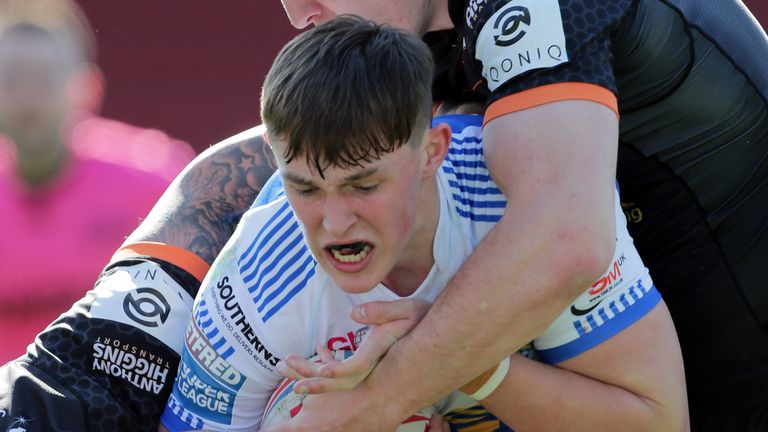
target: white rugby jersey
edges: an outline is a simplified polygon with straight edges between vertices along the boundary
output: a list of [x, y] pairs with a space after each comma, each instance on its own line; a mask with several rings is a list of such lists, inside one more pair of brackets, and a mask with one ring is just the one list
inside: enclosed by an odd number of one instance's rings
[[[279, 360], [290, 354], [312, 355], [317, 345], [322, 343], [332, 350], [357, 348], [368, 329], [349, 318], [351, 308], [364, 302], [400, 299], [381, 284], [363, 294], [348, 294], [341, 290], [315, 261], [304, 241], [300, 227], [283, 195], [268, 204], [254, 207], [245, 213], [236, 231], [210, 269], [195, 300], [193, 318], [188, 326], [178, 375], [162, 420], [168, 430], [257, 430], [267, 401], [282, 378], [274, 369]], [[441, 207], [433, 248], [434, 264], [427, 277], [411, 297], [433, 301], [482, 239], [501, 217], [507, 201], [492, 180], [484, 162], [480, 116], [452, 115], [438, 118], [435, 122], [448, 122], [453, 132], [449, 152], [437, 176]], [[557, 363], [589, 349], [630, 325], [654, 307], [660, 298], [629, 236], [617, 195], [616, 201], [617, 239], [614, 260], [606, 273], [566, 310], [534, 344], [540, 360]]]

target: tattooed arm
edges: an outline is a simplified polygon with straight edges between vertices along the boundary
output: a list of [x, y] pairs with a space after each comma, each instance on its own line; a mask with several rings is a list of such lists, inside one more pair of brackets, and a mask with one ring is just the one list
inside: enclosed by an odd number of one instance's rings
[[190, 251], [210, 264], [228, 240], [241, 216], [249, 207], [261, 188], [276, 169], [271, 150], [262, 137], [263, 128], [257, 127], [237, 135], [210, 148], [197, 157], [177, 178], [165, 193], [139, 228], [127, 239], [126, 244], [142, 241], [154, 241], [176, 246]]

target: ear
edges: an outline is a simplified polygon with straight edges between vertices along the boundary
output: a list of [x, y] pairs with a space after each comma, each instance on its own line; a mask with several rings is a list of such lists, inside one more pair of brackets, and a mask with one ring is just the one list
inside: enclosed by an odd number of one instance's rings
[[80, 69], [72, 74], [68, 82], [67, 89], [67, 97], [70, 104], [76, 112], [95, 113], [100, 111], [103, 102], [105, 90], [105, 81], [102, 72], [94, 65], [89, 65], [84, 66]]
[[424, 148], [425, 157], [423, 173], [425, 177], [434, 175], [442, 164], [448, 151], [451, 140], [451, 130], [448, 124], [441, 123], [427, 130], [427, 142]]

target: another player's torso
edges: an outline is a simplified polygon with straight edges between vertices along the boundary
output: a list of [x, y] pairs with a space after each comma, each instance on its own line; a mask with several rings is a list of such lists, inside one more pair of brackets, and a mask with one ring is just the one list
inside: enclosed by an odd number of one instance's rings
[[[766, 369], [768, 354], [767, 341], [768, 317], [768, 274], [760, 268], [768, 253], [768, 90], [768, 44], [758, 25], [747, 17], [738, 1], [716, 3], [687, 0], [626, 0], [600, 3], [580, 0], [549, 0], [533, 2], [522, 0], [451, 0], [453, 20], [462, 24], [467, 49], [462, 63], [437, 78], [438, 94], [493, 102], [504, 96], [547, 84], [586, 81], [615, 91], [621, 116], [618, 177], [622, 194], [622, 203], [636, 244], [673, 313], [686, 357], [700, 359], [686, 369], [703, 388], [736, 384], [745, 370]], [[478, 61], [491, 44], [501, 54], [486, 64]], [[752, 319], [712, 320], [713, 312]], [[713, 367], [730, 370], [718, 379], [706, 372]], [[757, 384], [755, 394], [768, 383], [768, 369], [764, 379]], [[736, 362], [720, 357], [723, 352], [742, 361]], [[727, 349], [712, 343], [712, 337], [728, 345]], [[691, 398], [696, 399], [700, 389], [694, 386]]]

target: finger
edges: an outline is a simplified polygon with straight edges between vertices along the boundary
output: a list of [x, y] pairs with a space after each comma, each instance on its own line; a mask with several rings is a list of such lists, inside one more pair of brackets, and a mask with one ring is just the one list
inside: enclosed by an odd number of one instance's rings
[[318, 376], [328, 378], [335, 378], [340, 379], [358, 376], [358, 382], [365, 378], [394, 343], [407, 333], [413, 326], [413, 322], [406, 320], [398, 320], [381, 325], [373, 326], [362, 343], [351, 357], [341, 362], [332, 362], [319, 367]]
[[[333, 361], [318, 367], [316, 374], [310, 374], [306, 371], [300, 370], [304, 375], [336, 379], [351, 379], [356, 385], [364, 379], [376, 365], [379, 360], [389, 349], [394, 343], [408, 333], [418, 321], [413, 319], [400, 319], [382, 324], [373, 326], [362, 343], [352, 357], [341, 362]], [[407, 305], [403, 304], [399, 309], [404, 315], [391, 315], [398, 316], [421, 317], [430, 304], [422, 301], [409, 301]], [[333, 388], [347, 388], [347, 382], [342, 385], [329, 385]], [[377, 302], [377, 304], [370, 303], [374, 308], [380, 304], [386, 307], [387, 302]]]
[[382, 337], [377, 337], [377, 333], [371, 332], [366, 340], [350, 358], [340, 362], [334, 362], [325, 364], [319, 367], [317, 376], [326, 378], [337, 379], [349, 379], [353, 377], [359, 377], [358, 382], [363, 380], [375, 366], [379, 360], [388, 350], [394, 342], [391, 337], [381, 333]]
[[302, 378], [307, 377], [313, 377], [318, 375], [318, 369], [321, 365], [321, 363], [317, 363], [303, 358], [304, 357], [293, 355], [288, 355], [284, 360], [286, 364], [296, 372], [301, 375]]
[[420, 321], [429, 308], [431, 304], [423, 300], [411, 299], [402, 299], [393, 301], [380, 301], [365, 303], [354, 308], [351, 313], [352, 319], [359, 323], [371, 325], [381, 324], [395, 320], [410, 319]]
[[306, 377], [302, 375], [292, 368], [284, 361], [280, 361], [276, 367], [276, 370], [285, 378], [296, 380], [300, 380], [306, 378]]
[[321, 344], [317, 346], [317, 353], [320, 357], [322, 361], [322, 363], [326, 363], [333, 362], [337, 361], [334, 356], [331, 350], [324, 345]]
[[294, 392], [306, 394], [316, 394], [350, 390], [354, 389], [360, 381], [357, 380], [320, 378], [317, 377], [313, 378], [308, 378], [297, 381], [294, 387]]

